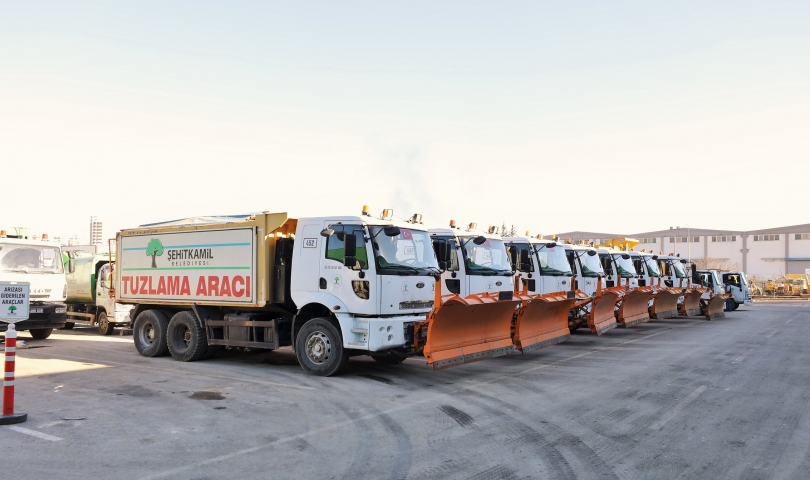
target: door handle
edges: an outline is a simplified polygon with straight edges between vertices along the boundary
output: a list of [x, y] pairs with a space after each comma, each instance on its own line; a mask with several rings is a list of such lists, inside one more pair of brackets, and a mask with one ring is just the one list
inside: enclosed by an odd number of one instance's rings
[[327, 287], [327, 282], [325, 278], [321, 277], [319, 281], [319, 285], [320, 289], [326, 289]]

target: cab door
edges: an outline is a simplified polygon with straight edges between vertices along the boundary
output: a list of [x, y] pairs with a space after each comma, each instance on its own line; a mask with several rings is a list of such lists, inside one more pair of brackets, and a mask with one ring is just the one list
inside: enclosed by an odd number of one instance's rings
[[[327, 221], [322, 227], [330, 227], [335, 233], [322, 239], [323, 248], [320, 260], [320, 266], [321, 276], [319, 280], [319, 288], [321, 292], [328, 292], [342, 301], [350, 309], [347, 313], [374, 314], [376, 310], [375, 305], [378, 298], [377, 286], [374, 282], [376, 274], [370, 247], [365, 240], [367, 236], [364, 226], [357, 224], [339, 224]], [[344, 265], [345, 255], [345, 248], [344, 241], [347, 234], [354, 234], [356, 238], [356, 255], [359, 265], [353, 268]]]
[[111, 282], [110, 267], [109, 263], [106, 263], [99, 269], [96, 287], [96, 306], [104, 308], [108, 316], [113, 317], [114, 321], [115, 303], [115, 298], [111, 298], [110, 293]]

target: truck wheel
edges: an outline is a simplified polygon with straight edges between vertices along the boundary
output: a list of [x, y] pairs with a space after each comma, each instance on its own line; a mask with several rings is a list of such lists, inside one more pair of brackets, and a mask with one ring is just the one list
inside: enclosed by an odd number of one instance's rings
[[737, 305], [736, 301], [732, 298], [728, 298], [726, 304], [726, 311], [731, 311], [736, 310], [737, 306]]
[[189, 311], [181, 311], [174, 315], [168, 325], [167, 336], [167, 343], [169, 351], [174, 359], [185, 362], [201, 360], [207, 352], [207, 342], [205, 337], [205, 333], [193, 313]]
[[165, 355], [168, 351], [166, 336], [168, 321], [164, 313], [157, 310], [152, 309], [141, 311], [135, 320], [133, 328], [133, 336], [136, 349], [142, 355], [148, 357], [157, 357]]
[[33, 339], [39, 339], [37, 340], [46, 339], [53, 333], [53, 328], [47, 328], [45, 329], [33, 329], [29, 330], [29, 333]]
[[206, 349], [205, 353], [202, 358], [202, 360], [212, 359], [221, 348], [221, 346], [219, 345], [208, 345]]
[[740, 304], [735, 301], [733, 310], [737, 310], [738, 309]]
[[71, 330], [74, 328], [75, 324], [76, 323], [70, 322], [66, 322], [62, 328], [61, 329], [67, 330]]
[[316, 318], [308, 321], [303, 325], [296, 338], [296, 355], [299, 363], [305, 372], [313, 375], [324, 376], [330, 376], [338, 373], [345, 367], [349, 357], [348, 352], [343, 348], [341, 335], [337, 328], [325, 318]]
[[105, 312], [101, 312], [97, 317], [98, 321], [98, 330], [101, 335], [109, 335], [114, 332], [115, 326], [110, 323]]

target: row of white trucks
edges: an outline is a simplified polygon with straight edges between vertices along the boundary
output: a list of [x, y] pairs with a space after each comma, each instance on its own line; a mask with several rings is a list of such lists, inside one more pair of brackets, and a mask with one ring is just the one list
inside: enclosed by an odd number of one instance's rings
[[422, 355], [436, 369], [519, 351], [524, 352], [566, 341], [574, 329], [586, 328], [600, 336], [616, 326], [629, 327], [650, 319], [702, 314], [710, 319], [722, 316], [723, 306], [752, 303], [743, 272], [692, 271], [688, 278], [682, 258], [632, 251], [632, 239], [618, 239], [601, 246], [559, 244], [548, 239], [523, 237], [502, 238], [492, 229], [483, 233], [474, 226], [427, 229], [416, 214], [409, 221], [394, 220], [391, 210], [373, 218], [365, 207], [361, 216], [292, 218], [285, 213], [262, 213], [242, 216], [204, 217], [145, 225], [118, 233], [115, 253], [62, 252], [57, 244], [6, 236], [0, 239], [0, 279], [31, 282], [32, 318], [16, 325], [36, 338], [46, 338], [54, 328], [72, 328], [75, 324], [96, 326], [103, 335], [111, 334], [116, 327], [131, 327], [137, 351], [146, 357], [170, 354], [178, 360], [193, 361], [211, 357], [222, 347], [275, 349], [292, 345], [302, 369], [314, 375], [331, 375], [340, 371], [352, 355], [369, 355], [381, 363], [399, 363], [409, 356]]

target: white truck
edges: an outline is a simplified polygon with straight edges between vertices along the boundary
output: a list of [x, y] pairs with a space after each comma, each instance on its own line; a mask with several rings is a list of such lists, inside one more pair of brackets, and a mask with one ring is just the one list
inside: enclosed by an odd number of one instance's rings
[[412, 223], [392, 220], [392, 211], [384, 211], [380, 218], [372, 218], [365, 207], [361, 216], [338, 216], [292, 219], [285, 213], [216, 217], [205, 217], [146, 225], [118, 232], [116, 289], [119, 302], [133, 305], [133, 332], [135, 347], [142, 355], [152, 357], [170, 353], [176, 360], [193, 361], [211, 356], [222, 346], [274, 349], [292, 344], [300, 365], [307, 373], [326, 376], [339, 372], [352, 355], [366, 354], [384, 363], [400, 363], [407, 355], [419, 354], [419, 330], [433, 306], [439, 265], [427, 230], [414, 218]]
[[566, 256], [565, 249], [552, 240], [523, 237], [509, 237], [504, 240], [515, 259], [517, 271], [521, 279], [521, 283], [527, 285], [529, 293], [543, 294], [573, 290], [572, 283], [573, 272]]
[[752, 292], [745, 273], [740, 271], [726, 272], [721, 274], [722, 282], [727, 286], [727, 290], [731, 297], [727, 301], [727, 306], [728, 310], [736, 310], [741, 304], [747, 306], [753, 306]]
[[[0, 231], [0, 281], [28, 282], [30, 286], [30, 300], [29, 319], [15, 323], [15, 328], [19, 331], [27, 331], [35, 339], [44, 339], [50, 336], [54, 328], [62, 328], [66, 321], [66, 307], [64, 303], [66, 296], [67, 288], [63, 266], [60, 244], [44, 240], [34, 240], [13, 235], [6, 235], [6, 231]], [[0, 321], [0, 331], [4, 331], [8, 328], [6, 323]]]
[[67, 318], [66, 329], [72, 329], [75, 324], [92, 326], [96, 325], [101, 335], [109, 335], [113, 333], [116, 327], [125, 327], [131, 324], [130, 313], [132, 306], [117, 303], [115, 298], [111, 268], [114, 263], [114, 256], [111, 262], [109, 254], [95, 254], [78, 251], [65, 253], [66, 275], [68, 287], [68, 292], [66, 300], [67, 308]]
[[458, 294], [463, 297], [473, 294], [488, 292], [495, 293], [505, 300], [511, 300], [514, 289], [514, 281], [512, 267], [502, 237], [491, 233], [474, 231], [474, 224], [470, 224], [470, 228], [465, 231], [452, 228], [432, 228], [429, 232], [434, 242], [446, 242], [450, 250], [450, 263], [442, 274], [442, 291]]

